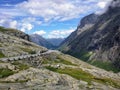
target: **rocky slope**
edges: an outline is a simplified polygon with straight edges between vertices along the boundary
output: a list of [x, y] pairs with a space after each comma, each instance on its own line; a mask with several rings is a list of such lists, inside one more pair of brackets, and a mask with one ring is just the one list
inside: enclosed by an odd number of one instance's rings
[[[28, 60], [11, 61], [7, 62], [0, 62], [0, 89], [3, 90], [8, 90], [6, 89], [13, 90], [49, 90], [82, 90], [91, 90], [95, 89], [106, 90], [119, 90], [120, 88], [120, 75], [119, 73], [117, 74], [100, 69], [90, 65], [75, 58], [71, 56], [63, 54], [57, 51], [52, 52], [54, 51], [42, 55], [36, 59], [36, 62], [41, 61], [42, 61], [42, 65], [40, 66], [36, 65], [38, 64], [36, 63], [33, 64], [34, 60], [31, 62]], [[5, 73], [6, 71], [6, 75]]]
[[[7, 29], [4, 30], [6, 31], [0, 32], [0, 58], [7, 57], [17, 56], [21, 55], [30, 54], [34, 54], [38, 52], [39, 51], [46, 50], [46, 48], [39, 46], [33, 43], [26, 40], [26, 37], [25, 39], [21, 39], [20, 36], [17, 37], [12, 34], [13, 35], [5, 33], [8, 31], [6, 30], [8, 30], [9, 33], [10, 32], [9, 29]], [[19, 32], [17, 30], [14, 31]], [[24, 35], [26, 35], [25, 33]]]
[[[77, 59], [69, 55], [64, 54], [58, 51], [50, 50], [46, 51], [47, 49], [43, 47], [37, 45], [26, 40], [18, 38], [15, 36], [7, 35], [9, 34], [0, 33], [0, 51], [1, 49], [0, 58], [0, 90], [49, 90], [82, 90], [92, 90], [96, 89], [105, 90], [119, 90], [120, 88], [120, 74], [118, 73], [108, 72], [102, 69], [95, 67]], [[4, 61], [5, 56], [6, 57], [11, 58], [15, 56], [21, 55], [21, 57], [25, 55], [22, 54], [29, 54], [27, 55], [31, 57], [25, 58], [27, 57], [20, 59], [15, 59]], [[38, 51], [40, 55], [36, 55], [33, 53], [38, 53]], [[31, 56], [31, 54], [35, 55], [36, 56]]]
[[29, 35], [24, 33], [23, 31], [22, 33], [22, 31], [10, 28], [5, 28], [0, 26], [0, 33], [8, 34], [12, 36], [16, 36], [16, 37], [24, 39], [29, 41]]
[[92, 18], [91, 15], [88, 16], [83, 19], [82, 19], [81, 23], [78, 27], [76, 31], [71, 34], [62, 44], [60, 48], [63, 51], [67, 53], [71, 54], [84, 60], [88, 60], [104, 62], [112, 62], [113, 65], [120, 70], [120, 1], [118, 0], [113, 0], [108, 8], [108, 10], [103, 14], [99, 16], [92, 16], [96, 18]]
[[49, 41], [45, 39], [41, 36], [37, 34], [33, 34], [31, 35], [30, 36], [30, 41], [31, 41], [41, 46], [43, 46], [49, 49], [51, 49], [55, 48], [55, 46], [49, 42]]

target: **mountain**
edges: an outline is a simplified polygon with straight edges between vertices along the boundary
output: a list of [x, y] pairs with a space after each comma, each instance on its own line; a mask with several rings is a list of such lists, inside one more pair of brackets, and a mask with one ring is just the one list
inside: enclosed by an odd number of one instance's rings
[[[55, 50], [49, 50], [45, 48], [20, 37], [16, 36], [12, 36], [13, 34], [6, 33], [0, 32], [0, 90], [93, 90], [97, 89], [104, 90], [119, 90], [120, 88], [120, 74], [118, 73], [109, 72], [99, 68], [93, 66], [89, 64], [71, 56], [60, 52]], [[9, 32], [11, 32], [11, 30], [12, 29], [4, 28], [4, 32], [6, 32], [5, 30], [10, 30]], [[19, 31], [17, 30], [13, 30], [15, 31], [11, 33], [17, 33]], [[1, 32], [3, 29], [0, 28]]]
[[[98, 88], [104, 90], [109, 90], [111, 89], [116, 90], [120, 88], [120, 79], [119, 74], [117, 74], [100, 69], [81, 61], [71, 56], [67, 55], [64, 54], [58, 51], [47, 50], [46, 48], [37, 45], [24, 39], [22, 39], [18, 37], [3, 33], [0, 32], [0, 57], [1, 55], [0, 59], [0, 90], [10, 90], [8, 89], [15, 90], [42, 90], [40, 89], [46, 90], [50, 89], [51, 90], [81, 90], [79, 89], [85, 90], [94, 89]], [[38, 53], [40, 51], [44, 51], [44, 53], [40, 52], [42, 53], [39, 56]]]
[[73, 33], [72, 31], [72, 34], [65, 39], [61, 44], [60, 46], [62, 46], [59, 48], [63, 48], [61, 50], [65, 52], [67, 51], [68, 47], [66, 46], [70, 46], [68, 45], [73, 43], [73, 40], [74, 42], [76, 38], [83, 32], [90, 28], [96, 23], [98, 19], [98, 15], [94, 14], [91, 14], [87, 16], [82, 19], [77, 28]]
[[41, 36], [37, 34], [34, 34], [30, 35], [30, 41], [31, 41], [41, 46], [43, 46], [49, 49], [53, 49], [55, 46], [45, 39]]
[[102, 15], [98, 15], [92, 14], [87, 16], [82, 19], [80, 24], [77, 28], [77, 30], [70, 35], [65, 41], [63, 41], [59, 49], [64, 52], [72, 55], [82, 59], [83, 60], [87, 61], [93, 64], [96, 64], [101, 67], [100, 63], [104, 63], [104, 67], [106, 68], [107, 67], [106, 65], [112, 64], [113, 67], [120, 70], [120, 0], [113, 0], [108, 8], [108, 10], [104, 13]]
[[63, 40], [64, 42], [64, 38], [47, 38], [49, 39], [45, 39], [55, 46], [59, 46], [60, 45]]

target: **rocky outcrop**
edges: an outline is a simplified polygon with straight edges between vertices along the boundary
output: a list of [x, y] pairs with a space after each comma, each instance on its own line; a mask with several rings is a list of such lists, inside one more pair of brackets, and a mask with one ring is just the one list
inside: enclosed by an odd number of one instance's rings
[[29, 41], [29, 35], [24, 33], [25, 32], [23, 32], [19, 30], [8, 28], [0, 27], [0, 32], [6, 34], [13, 36], [15, 36], [19, 38], [24, 39]]
[[12, 35], [0, 33], [0, 56], [2, 55], [2, 57], [1, 56], [0, 58], [8, 57], [11, 57], [24, 55], [31, 54], [35, 54], [39, 51], [42, 51], [47, 50], [47, 49], [41, 46], [39, 46], [33, 43], [23, 39], [11, 36]]
[[[105, 61], [110, 62], [112, 62], [115, 66], [116, 67], [120, 69], [119, 65], [120, 61], [120, 7], [119, 5], [120, 1], [118, 0], [113, 0], [108, 8], [108, 10], [103, 14], [95, 18], [95, 22], [90, 16], [84, 17], [90, 19], [84, 19], [78, 27], [76, 31], [71, 34], [62, 44], [61, 46], [61, 50], [68, 53], [78, 57], [88, 57], [86, 58], [81, 58], [84, 59], [97, 60], [105, 62]], [[84, 23], [88, 23], [90, 21], [94, 24], [86, 29], [85, 27]], [[85, 28], [85, 29], [81, 29], [81, 27], [84, 28]], [[83, 25], [84, 27], [82, 27]], [[86, 21], [87, 20], [89, 21]]]

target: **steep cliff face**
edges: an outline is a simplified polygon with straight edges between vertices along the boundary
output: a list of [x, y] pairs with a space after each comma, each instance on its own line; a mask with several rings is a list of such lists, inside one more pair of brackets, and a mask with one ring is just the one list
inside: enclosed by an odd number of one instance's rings
[[[97, 60], [111, 62], [118, 68], [120, 68], [120, 1], [118, 0], [113, 0], [108, 8], [108, 10], [103, 14], [97, 17], [97, 18], [94, 23], [94, 24], [87, 28], [83, 29], [81, 29], [81, 25], [85, 27], [83, 22], [81, 21], [80, 27], [79, 25], [77, 29], [77, 30], [70, 35], [63, 43], [61, 46], [62, 50], [65, 52], [69, 53], [73, 55], [81, 58], [87, 60]], [[88, 17], [90, 21], [92, 21], [91, 17]], [[77, 33], [78, 31], [79, 33], [79, 34]], [[76, 36], [76, 37], [73, 36], [77, 35]], [[73, 39], [68, 39], [71, 38]]]
[[[77, 42], [76, 40], [80, 41], [77, 39], [79, 35], [80, 35], [88, 29], [92, 27], [98, 20], [98, 18], [99, 16], [95, 14], [91, 14], [87, 16], [82, 19], [77, 28], [72, 34], [71, 32], [71, 35], [66, 38], [61, 44], [60, 46], [60, 50], [64, 51], [65, 52], [71, 49], [70, 48], [69, 46], [71, 46], [71, 44], [75, 44], [75, 47]], [[75, 43], [72, 42], [76, 41], [75, 42]]]

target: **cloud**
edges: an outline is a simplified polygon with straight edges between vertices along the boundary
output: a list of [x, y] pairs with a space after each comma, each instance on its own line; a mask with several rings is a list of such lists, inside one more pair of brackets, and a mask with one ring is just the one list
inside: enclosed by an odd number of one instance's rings
[[4, 14], [5, 15], [13, 17], [22, 16], [27, 16], [27, 13], [22, 10], [18, 8], [14, 7], [15, 8], [0, 8], [0, 13]]
[[26, 19], [26, 17], [22, 19], [21, 22], [24, 23], [32, 23], [40, 25], [42, 24], [42, 21], [38, 20], [36, 19], [38, 18], [32, 17], [27, 17]]
[[[20, 30], [25, 32], [28, 31], [32, 30], [35, 26], [40, 25], [40, 26], [43, 25], [51, 26], [52, 28], [52, 24], [56, 23], [56, 25], [57, 25], [62, 22], [65, 26], [66, 22], [63, 21], [68, 21], [72, 19], [79, 18], [80, 18], [88, 14], [95, 12], [99, 13], [103, 13], [105, 11], [106, 7], [111, 0], [29, 0], [16, 4], [0, 6], [0, 25], [2, 26], [16, 28]], [[69, 35], [75, 29], [65, 30], [57, 30], [57, 26], [53, 31], [51, 29], [51, 32], [45, 32], [44, 30], [36, 31], [36, 33], [43, 35], [49, 34], [48, 35], [47, 37], [53, 38], [51, 37], [65, 37]], [[71, 27], [73, 25], [72, 23]], [[74, 20], [73, 21], [74, 23]]]
[[7, 19], [0, 19], [0, 26], [5, 26], [3, 27], [11, 28], [18, 29], [24, 32], [27, 31], [29, 31], [34, 28], [34, 25], [30, 24], [32, 23], [26, 22], [19, 22], [16, 20], [9, 19], [5, 18]]
[[22, 25], [21, 23], [21, 28], [22, 26], [21, 31], [23, 31], [24, 32], [28, 30], [30, 31], [34, 26], [32, 24], [28, 23], [23, 23]]
[[0, 22], [0, 26], [4, 26], [9, 28], [13, 28], [16, 29], [18, 24], [16, 20], [6, 19], [1, 19]]
[[86, 1], [80, 0], [73, 0], [75, 1], [69, 0], [28, 0], [26, 3], [26, 1], [15, 6], [18, 8], [19, 8], [25, 12], [29, 13], [31, 15], [43, 18], [44, 20], [44, 22], [49, 22], [47, 21], [53, 20], [64, 21], [76, 18], [79, 18], [81, 14], [84, 14], [90, 11], [94, 8], [94, 10], [92, 11], [94, 11], [98, 8], [104, 8], [106, 3], [107, 2], [110, 0], [106, 0], [106, 2], [102, 2], [105, 0], [97, 0], [99, 1], [93, 0], [84, 0]]
[[61, 30], [52, 30], [51, 32], [47, 32], [44, 30], [40, 30], [33, 32], [33, 34], [37, 34], [42, 36], [46, 38], [64, 38], [68, 36], [74, 31], [76, 30], [73, 28], [71, 29], [69, 29], [65, 30], [67, 29]]
[[106, 0], [102, 0], [98, 2], [97, 5], [100, 9], [95, 12], [97, 14], [102, 14], [108, 10], [108, 6], [109, 6], [112, 0], [108, 0], [104, 1]]
[[64, 38], [71, 34], [74, 30], [75, 32], [75, 29], [72, 29], [68, 30], [54, 30], [49, 33], [48, 34], [47, 38]]
[[17, 21], [15, 20], [11, 22], [10, 23], [9, 27], [11, 28], [15, 28], [16, 30], [17, 26]]
[[98, 2], [98, 4], [97, 5], [101, 8], [105, 8], [107, 3], [108, 2]]
[[43, 30], [38, 30], [40, 31], [36, 31], [32, 34], [44, 35], [47, 33]]

